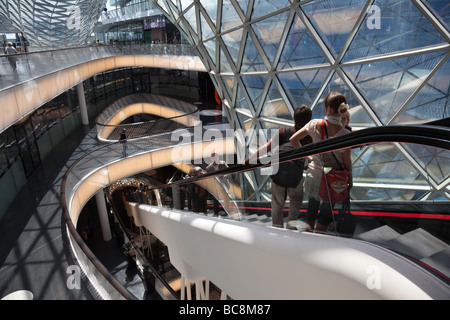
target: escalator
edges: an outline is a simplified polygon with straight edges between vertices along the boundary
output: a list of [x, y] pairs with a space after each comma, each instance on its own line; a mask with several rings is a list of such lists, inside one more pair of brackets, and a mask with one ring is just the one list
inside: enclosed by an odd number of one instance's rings
[[[326, 231], [326, 236], [351, 238], [358, 241], [365, 241], [384, 248], [408, 258], [435, 275], [443, 281], [450, 284], [450, 192], [449, 188], [450, 174], [448, 163], [450, 159], [450, 141], [449, 118], [422, 125], [385, 126], [360, 130], [347, 135], [304, 146], [291, 152], [278, 154], [278, 162], [308, 157], [315, 154], [322, 154], [345, 148], [351, 148], [354, 168], [354, 187], [351, 192], [350, 209], [347, 213], [341, 204], [336, 204], [333, 211], [333, 222]], [[209, 207], [208, 211], [197, 214], [215, 216], [220, 219], [230, 219], [271, 227], [270, 206], [270, 179], [264, 178], [260, 172], [275, 164], [261, 161], [255, 164], [247, 165], [235, 164], [226, 169], [191, 177], [175, 182], [152, 187], [149, 192], [159, 193], [165, 200], [159, 206], [173, 207], [172, 199], [166, 196], [168, 188], [179, 187], [184, 190], [191, 184], [205, 188], [210, 193], [210, 198], [206, 200]], [[308, 232], [303, 221], [309, 199], [304, 199], [297, 224], [297, 232]], [[215, 197], [220, 203], [225, 214], [215, 215], [212, 211], [212, 204]], [[226, 202], [222, 194], [216, 197], [217, 184], [224, 189], [229, 198]], [[256, 183], [248, 187], [248, 176], [253, 176]], [[184, 203], [180, 209], [188, 210]], [[287, 214], [289, 200], [284, 210]], [[250, 188], [251, 192], [246, 193], [245, 188]], [[256, 193], [261, 199], [254, 199]]]

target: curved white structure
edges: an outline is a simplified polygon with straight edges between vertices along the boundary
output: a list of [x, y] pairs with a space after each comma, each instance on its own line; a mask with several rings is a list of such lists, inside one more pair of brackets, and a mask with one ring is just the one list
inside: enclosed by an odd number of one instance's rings
[[151, 94], [132, 94], [116, 101], [100, 113], [96, 120], [97, 126], [97, 136], [100, 141], [105, 142], [113, 142], [118, 140], [110, 138], [111, 133], [114, 132], [116, 126], [120, 125], [124, 120], [132, 116], [142, 114], [148, 114], [153, 115], [174, 121], [186, 127], [192, 127], [199, 121], [199, 117], [196, 111], [198, 109], [193, 105], [180, 100], [160, 96]]
[[0, 132], [12, 125], [61, 93], [98, 73], [124, 67], [139, 66], [160, 68], [175, 69], [198, 71], [205, 71], [203, 64], [198, 58], [193, 56], [153, 55], [124, 55], [120, 56], [101, 58], [80, 64], [72, 67], [66, 68], [38, 78], [30, 80], [0, 92], [0, 101], [2, 101], [0, 108], [0, 112], [2, 116], [0, 119]]
[[234, 299], [450, 299], [450, 287], [444, 284], [435, 277], [407, 259], [385, 249], [363, 241], [308, 233], [302, 233], [197, 215], [175, 210], [146, 205], [135, 205], [138, 220], [159, 239], [168, 246], [171, 262], [188, 281], [195, 282], [207, 278]]

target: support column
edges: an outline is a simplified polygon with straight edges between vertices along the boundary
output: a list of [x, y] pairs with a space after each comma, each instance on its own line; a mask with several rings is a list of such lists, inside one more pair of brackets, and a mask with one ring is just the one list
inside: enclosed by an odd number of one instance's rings
[[98, 212], [100, 224], [104, 241], [108, 241], [112, 239], [111, 230], [109, 225], [109, 221], [108, 216], [103, 189], [99, 191], [95, 195]]
[[182, 210], [181, 204], [180, 193], [181, 191], [179, 186], [177, 185], [171, 187], [172, 191], [173, 208]]
[[89, 124], [89, 120], [88, 115], [86, 103], [83, 82], [82, 82], [77, 85], [78, 100], [79, 100], [81, 116], [82, 123], [83, 125], [87, 125]]

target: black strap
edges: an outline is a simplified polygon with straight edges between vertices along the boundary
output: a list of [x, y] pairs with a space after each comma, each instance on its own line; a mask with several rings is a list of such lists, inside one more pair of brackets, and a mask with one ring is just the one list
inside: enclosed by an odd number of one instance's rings
[[[343, 166], [341, 164], [336, 157], [334, 153], [335, 152], [331, 152], [331, 153], [338, 164], [341, 170], [344, 170]], [[326, 122], [324, 121], [323, 123], [324, 127], [325, 135], [328, 140], [328, 135], [327, 131]]]

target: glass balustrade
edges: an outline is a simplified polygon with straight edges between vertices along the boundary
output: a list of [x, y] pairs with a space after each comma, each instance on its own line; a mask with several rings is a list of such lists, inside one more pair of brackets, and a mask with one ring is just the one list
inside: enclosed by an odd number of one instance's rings
[[104, 58], [125, 55], [166, 55], [189, 56], [196, 56], [192, 46], [185, 44], [179, 44], [175, 45], [169, 44], [135, 44], [131, 45], [103, 45], [63, 49], [26, 53], [21, 53], [14, 55], [0, 55], [0, 90], [8, 88], [31, 79], [41, 77], [51, 73], [94, 60]]

